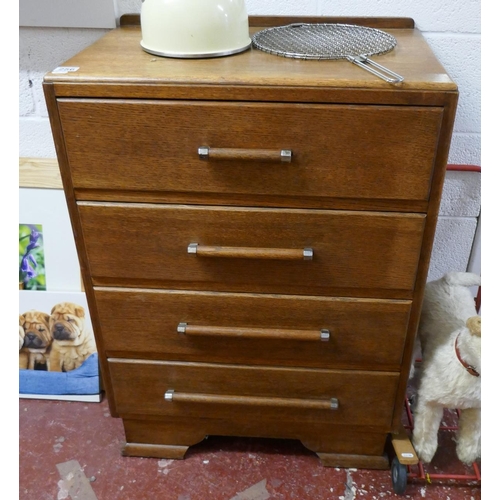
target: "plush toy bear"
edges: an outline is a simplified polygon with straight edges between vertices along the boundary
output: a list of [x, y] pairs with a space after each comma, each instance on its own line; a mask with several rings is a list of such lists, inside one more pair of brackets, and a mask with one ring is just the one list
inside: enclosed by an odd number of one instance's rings
[[418, 335], [421, 348], [422, 363], [417, 384], [417, 398], [414, 413], [414, 427], [412, 439], [415, 450], [420, 460], [425, 463], [430, 462], [434, 456], [438, 443], [438, 432], [442, 418], [444, 408], [456, 409], [460, 410], [457, 440], [457, 456], [463, 462], [469, 464], [480, 457], [481, 383], [481, 318], [477, 314], [475, 302], [469, 287], [480, 285], [480, 278], [477, 274], [456, 272], [447, 274], [440, 279], [426, 284]]

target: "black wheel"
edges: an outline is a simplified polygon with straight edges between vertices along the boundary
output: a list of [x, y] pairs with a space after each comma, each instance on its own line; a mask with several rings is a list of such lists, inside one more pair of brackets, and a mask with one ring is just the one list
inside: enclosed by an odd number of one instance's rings
[[394, 457], [391, 464], [391, 476], [394, 492], [397, 494], [402, 494], [405, 492], [407, 484], [407, 467], [399, 462], [398, 458]]

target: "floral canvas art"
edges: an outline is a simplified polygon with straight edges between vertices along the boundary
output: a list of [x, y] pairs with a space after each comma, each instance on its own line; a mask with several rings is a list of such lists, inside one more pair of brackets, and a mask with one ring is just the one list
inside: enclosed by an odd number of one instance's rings
[[26, 290], [46, 290], [45, 260], [43, 240], [42, 226], [34, 224], [19, 224], [19, 288]]

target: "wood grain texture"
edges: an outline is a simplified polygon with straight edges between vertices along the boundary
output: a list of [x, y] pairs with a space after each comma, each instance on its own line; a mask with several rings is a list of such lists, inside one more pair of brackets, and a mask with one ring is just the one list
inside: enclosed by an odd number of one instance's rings
[[[234, 56], [208, 59], [187, 60], [153, 56], [145, 52], [140, 45], [141, 35], [140, 26], [127, 26], [109, 32], [88, 48], [61, 65], [80, 68], [76, 72], [61, 74], [50, 73], [45, 76], [45, 82], [71, 84], [73, 95], [77, 95], [84, 85], [107, 83], [134, 86], [134, 94], [138, 99], [147, 87], [162, 85], [209, 85], [217, 87], [234, 86], [268, 86], [272, 87], [290, 86], [296, 88], [298, 100], [303, 87], [383, 90], [403, 94], [408, 90], [433, 91], [457, 91], [456, 86], [432, 52], [421, 33], [416, 29], [387, 29], [397, 40], [397, 47], [389, 53], [376, 57], [376, 61], [405, 77], [403, 84], [396, 87], [344, 60], [300, 60], [275, 56], [253, 48]], [[250, 34], [260, 31], [260, 27], [253, 27]]]
[[[198, 417], [202, 413], [206, 418], [244, 419], [257, 421], [261, 418], [278, 419], [282, 421], [293, 420], [340, 425], [364, 425], [383, 430], [390, 430], [391, 411], [399, 377], [397, 373], [307, 369], [299, 368], [255, 367], [243, 365], [234, 365], [114, 359], [110, 358], [109, 365], [119, 414], [124, 417], [136, 414], [156, 416]], [[183, 394], [199, 394], [212, 395], [212, 400], [194, 397], [191, 402], [186, 396], [176, 403], [175, 393], [172, 401], [166, 400], [164, 396], [168, 389]], [[290, 405], [282, 411], [278, 411], [282, 399], [303, 400], [303, 408]], [[332, 411], [327, 404], [323, 409], [323, 402], [338, 398], [338, 409]], [[248, 404], [253, 398], [271, 399], [270, 405]], [[308, 407], [308, 400], [319, 400], [320, 409]], [[224, 397], [233, 397], [230, 403], [224, 403]], [[276, 405], [272, 406], [272, 398], [278, 399]]]
[[[139, 418], [123, 418], [126, 439], [137, 456], [150, 456], [166, 458], [182, 458], [175, 454], [182, 452], [181, 442], [186, 448], [203, 440], [206, 435], [221, 435], [275, 438], [287, 438], [300, 439], [305, 446], [318, 454], [325, 466], [352, 466], [361, 465], [372, 468], [385, 468], [381, 463], [387, 464], [387, 459], [384, 453], [385, 433], [371, 429], [345, 425], [339, 426], [322, 422], [311, 422], [305, 425], [299, 420], [290, 420], [285, 427], [280, 420], [261, 417], [258, 421], [242, 418], [236, 414], [234, 418], [214, 418], [204, 417], [202, 427], [197, 418], [166, 416], [160, 420], [149, 416]], [[167, 443], [175, 443], [171, 450]], [[157, 443], [150, 446], [142, 443]], [[335, 450], [335, 454], [325, 452]], [[162, 453], [153, 455], [148, 453]], [[356, 453], [355, 457], [350, 453]]]
[[252, 247], [242, 247], [232, 246], [234, 247], [220, 246], [200, 245], [196, 244], [196, 250], [195, 254], [199, 258], [230, 259], [238, 258], [243, 259], [281, 260], [288, 260], [301, 261], [306, 260], [304, 254], [307, 249], [293, 248], [274, 248]]
[[[229, 356], [233, 362], [242, 364], [356, 369], [367, 368], [399, 372], [411, 302], [407, 301], [377, 300], [300, 296], [201, 292], [166, 290], [107, 288], [95, 288], [99, 324], [106, 333], [104, 349], [109, 356], [216, 362], [227, 362]], [[224, 326], [234, 331], [244, 327], [271, 328], [277, 331], [293, 329], [329, 329], [331, 339], [327, 342], [313, 342], [293, 341], [281, 337], [265, 339], [192, 337], [178, 333], [177, 328], [180, 322]]]
[[[299, 22], [320, 23], [339, 23], [354, 24], [379, 28], [389, 28], [414, 29], [414, 23], [413, 19], [404, 17], [390, 17], [392, 18], [382, 17], [378, 18], [372, 17], [343, 17], [321, 16], [305, 16], [301, 17], [281, 16], [255, 16], [249, 15], [249, 25], [261, 27], [268, 26], [276, 26]], [[125, 14], [120, 17], [120, 26], [140, 26], [140, 14]]]
[[57, 160], [50, 158], [39, 158], [19, 157], [19, 188], [34, 188], [57, 189], [63, 189], [63, 186]]
[[[321, 334], [322, 330], [290, 329], [282, 329], [260, 328], [211, 326], [201, 325], [185, 324], [184, 330], [184, 334], [189, 336], [196, 337], [196, 336], [217, 338], [226, 337], [240, 339], [264, 339], [275, 340], [279, 339], [295, 341], [312, 341], [317, 342], [323, 340]], [[327, 337], [324, 341], [328, 341]]]
[[[399, 430], [411, 356], [428, 269], [458, 97], [458, 90], [410, 18], [323, 18], [251, 17], [251, 34], [267, 26], [303, 22], [348, 22], [385, 29], [397, 38], [397, 48], [376, 60], [406, 78], [400, 86], [391, 85], [345, 61], [303, 61], [278, 57], [252, 49], [231, 57], [197, 60], [181, 60], [150, 56], [140, 48], [140, 29], [136, 15], [63, 64], [79, 68], [68, 74], [47, 73], [43, 84], [61, 172], [94, 325], [104, 382], [113, 415], [123, 417], [126, 437], [125, 455], [181, 458], [189, 447], [211, 434], [299, 439], [328, 466], [385, 468], [387, 436]], [[226, 248], [259, 251], [313, 248], [313, 261], [267, 261], [229, 256]], [[326, 329], [332, 333], [328, 342], [298, 341], [286, 333]], [[224, 251], [224, 258], [187, 254], [189, 243]], [[215, 336], [178, 334], [177, 326], [183, 321]], [[302, 408], [299, 403], [323, 404], [338, 397], [339, 410]], [[277, 150], [293, 150], [292, 163], [275, 162]], [[200, 160], [199, 146], [215, 148], [217, 159]], [[164, 394], [172, 388], [182, 401], [166, 400]]]
[[[382, 199], [396, 206], [404, 200], [427, 202], [438, 134], [442, 118], [442, 108], [417, 107], [345, 106], [286, 104], [185, 102], [61, 100], [59, 104], [72, 178], [76, 189], [112, 189], [116, 192], [141, 191], [145, 200], [149, 192], [162, 190], [169, 193], [202, 193], [221, 196], [229, 194], [275, 197], [367, 200]], [[293, 150], [292, 163], [277, 163], [270, 161], [201, 160], [198, 155], [199, 146], [262, 149]], [[92, 134], [98, 128], [102, 134]]]
[[[94, 283], [119, 284], [115, 279], [124, 280], [130, 286], [142, 286], [146, 284], [163, 288], [279, 293], [286, 292], [321, 295], [334, 294], [337, 288], [350, 289], [355, 296], [357, 289], [392, 290], [392, 298], [406, 298], [399, 295], [400, 290], [413, 290], [426, 218], [418, 215], [309, 210], [233, 208], [217, 207], [191, 207], [171, 205], [107, 204], [81, 202], [78, 207], [84, 235], [86, 251]], [[312, 260], [288, 261], [257, 259], [204, 258], [188, 253], [187, 248], [192, 242], [212, 246], [271, 248], [312, 248], [315, 254]]]
[[391, 434], [391, 440], [395, 455], [396, 455], [400, 463], [404, 465], [414, 465], [418, 464], [419, 460], [416, 452], [412, 444], [408, 433], [401, 422], [399, 432]]
[[[53, 86], [49, 84], [44, 84], [43, 89], [49, 116], [50, 125], [54, 141], [56, 146], [57, 158], [60, 168], [61, 176], [72, 228], [74, 236], [87, 301], [92, 318], [97, 317], [97, 312], [95, 306], [94, 298], [91, 292], [92, 288], [92, 283], [85, 252], [84, 243], [81, 231], [81, 227], [74, 194], [71, 174], [68, 168], [68, 162], [66, 153], [66, 149]], [[100, 330], [100, 326], [98, 322], [93, 322], [93, 327], [100, 365], [101, 368], [100, 373], [108, 401], [111, 415], [117, 417], [114, 401], [113, 390], [109, 375], [109, 371], [105, 368], [107, 361], [104, 353], [103, 342], [103, 336]]]
[[271, 207], [294, 208], [309, 208], [360, 211], [371, 211], [421, 213], [426, 213], [428, 206], [428, 200], [400, 200], [340, 198], [314, 196], [308, 197], [291, 197], [283, 193], [283, 196], [233, 193], [217, 194], [193, 192], [186, 192], [148, 191], [146, 195], [143, 191], [115, 191], [111, 189], [104, 189], [86, 188], [74, 190], [74, 195], [77, 200], [82, 201], [90, 200], [108, 202], [124, 202], [139, 203], [144, 202], [146, 197], [148, 202], [153, 203], [231, 206]]
[[430, 193], [430, 199], [419, 267], [419, 278], [416, 282], [412, 313], [411, 313], [399, 387], [397, 401], [393, 418], [393, 427], [396, 432], [399, 427], [403, 410], [403, 405], [406, 394], [408, 377], [410, 371], [413, 348], [418, 326], [427, 276], [431, 257], [441, 198], [446, 172], [448, 154], [452, 138], [453, 126], [458, 100], [458, 95], [444, 109], [443, 125], [440, 131], [439, 141], [440, 147], [437, 152], [436, 161]]

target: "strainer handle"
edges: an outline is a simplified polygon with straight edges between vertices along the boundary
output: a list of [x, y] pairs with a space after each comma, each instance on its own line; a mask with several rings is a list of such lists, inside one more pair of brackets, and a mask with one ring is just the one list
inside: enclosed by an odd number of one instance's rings
[[[389, 83], [395, 84], [400, 83], [404, 80], [404, 77], [394, 72], [370, 59], [366, 56], [362, 55], [357, 57], [349, 56], [346, 58], [351, 62]], [[373, 66], [378, 69], [370, 67]]]

